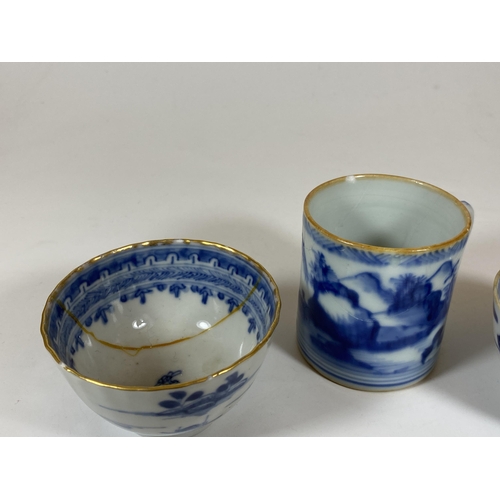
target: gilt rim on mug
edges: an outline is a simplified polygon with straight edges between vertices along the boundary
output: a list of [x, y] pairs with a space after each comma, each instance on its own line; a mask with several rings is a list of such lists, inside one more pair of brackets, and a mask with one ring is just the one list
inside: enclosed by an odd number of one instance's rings
[[[449, 247], [459, 242], [470, 232], [472, 225], [472, 217], [466, 206], [457, 198], [448, 192], [434, 185], [415, 179], [406, 177], [387, 174], [356, 174], [341, 177], [330, 180], [323, 183], [314, 188], [307, 196], [304, 202], [304, 214], [309, 223], [319, 232], [328, 238], [336, 241], [347, 246], [366, 251], [401, 254], [414, 254], [427, 252], [431, 252]], [[338, 184], [357, 179], [383, 179], [403, 182], [412, 183], [436, 192], [452, 201], [462, 212], [465, 218], [466, 223], [462, 231], [453, 238], [437, 244], [422, 247], [400, 248], [375, 246], [345, 239], [330, 232], [322, 227], [312, 216], [309, 209], [309, 205], [314, 196], [320, 191], [334, 184]]]

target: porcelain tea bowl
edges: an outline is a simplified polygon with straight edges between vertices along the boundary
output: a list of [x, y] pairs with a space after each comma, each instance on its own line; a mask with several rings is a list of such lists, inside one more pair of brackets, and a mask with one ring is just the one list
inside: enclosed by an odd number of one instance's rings
[[493, 291], [493, 317], [494, 337], [497, 348], [500, 352], [500, 270], [496, 276], [494, 280]]
[[415, 179], [379, 174], [347, 176], [329, 181], [315, 188], [307, 197], [304, 204], [302, 260], [297, 327], [298, 345], [304, 357], [318, 372], [331, 380], [348, 387], [370, 391], [382, 391], [400, 389], [417, 383], [429, 374], [437, 361], [453, 289], [462, 255], [472, 227], [472, 207], [439, 188]]
[[241, 252], [219, 244], [194, 240], [160, 240], [135, 244], [114, 250], [94, 258], [71, 272], [55, 289], [49, 297], [42, 314], [41, 332], [46, 347], [77, 394], [91, 409], [110, 422], [141, 435], [169, 436], [197, 434], [228, 411], [251, 385], [264, 359], [271, 337], [279, 319], [280, 299], [276, 282], [262, 266]]

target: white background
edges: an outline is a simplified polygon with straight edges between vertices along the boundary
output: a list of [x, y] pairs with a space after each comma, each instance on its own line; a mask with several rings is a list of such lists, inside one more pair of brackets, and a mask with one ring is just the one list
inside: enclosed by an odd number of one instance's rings
[[[45, 351], [39, 330], [41, 312], [49, 292], [69, 271], [95, 255], [129, 243], [161, 238], [192, 238], [220, 242], [246, 252], [267, 268], [277, 281], [282, 296], [282, 316], [267, 357], [252, 387], [229, 414], [212, 424], [201, 436], [500, 436], [500, 357], [495, 348], [492, 330], [492, 282], [500, 266], [500, 64], [27, 64], [0, 64], [0, 277], [0, 436], [135, 436], [106, 422], [86, 407], [63, 379], [50, 355]], [[473, 204], [476, 220], [460, 269], [438, 365], [423, 383], [403, 391], [370, 394], [341, 387], [319, 376], [303, 360], [296, 347], [295, 322], [300, 260], [302, 204], [310, 189], [325, 181], [343, 175], [374, 172], [408, 176], [432, 183]]]

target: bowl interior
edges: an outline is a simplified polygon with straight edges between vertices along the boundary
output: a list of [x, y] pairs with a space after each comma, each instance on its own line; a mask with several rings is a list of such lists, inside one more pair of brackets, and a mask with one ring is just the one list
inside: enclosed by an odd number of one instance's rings
[[96, 258], [74, 271], [54, 291], [47, 304], [43, 324], [49, 346], [60, 361], [85, 377], [110, 385], [149, 387], [189, 382], [214, 374], [230, 366], [253, 350], [268, 334], [277, 314], [277, 289], [272, 279], [263, 268], [246, 256], [221, 245], [185, 240], [170, 240], [133, 245]]

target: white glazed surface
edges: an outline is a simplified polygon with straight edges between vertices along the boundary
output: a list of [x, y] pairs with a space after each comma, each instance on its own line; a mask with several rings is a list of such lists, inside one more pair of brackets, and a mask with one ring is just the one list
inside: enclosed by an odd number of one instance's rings
[[[75, 365], [82, 375], [112, 384], [152, 386], [156, 383], [163, 371], [177, 371], [182, 367], [182, 375], [177, 378], [183, 382], [208, 376], [232, 364], [250, 352], [256, 345], [256, 338], [247, 334], [248, 321], [241, 309], [228, 316], [227, 305], [216, 297], [208, 297], [207, 304], [203, 305], [196, 294], [185, 294], [181, 300], [172, 295], [156, 293], [149, 297], [146, 308], [137, 301], [129, 301], [124, 305], [118, 300], [113, 301], [115, 314], [108, 315], [108, 324], [96, 323], [91, 336], [84, 333], [81, 338], [86, 346], [74, 355]], [[95, 338], [118, 346], [145, 348], [134, 352], [110, 347]], [[152, 348], [148, 347], [166, 344], [162, 347]]]

